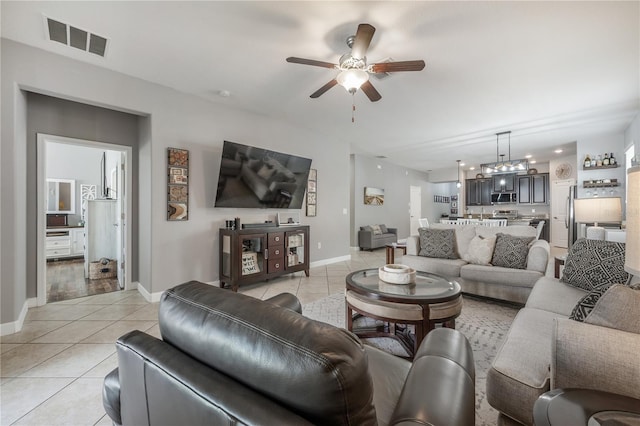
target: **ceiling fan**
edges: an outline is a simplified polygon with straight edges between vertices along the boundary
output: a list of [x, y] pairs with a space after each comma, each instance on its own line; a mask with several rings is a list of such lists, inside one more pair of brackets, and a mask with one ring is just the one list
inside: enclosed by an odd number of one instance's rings
[[426, 63], [422, 60], [417, 60], [368, 64], [365, 57], [376, 28], [369, 24], [363, 23], [358, 26], [356, 34], [347, 38], [346, 42], [352, 51], [343, 55], [340, 59], [338, 64], [315, 60], [293, 57], [287, 57], [287, 62], [321, 67], [340, 70], [338, 75], [311, 95], [310, 98], [317, 98], [337, 84], [342, 86], [353, 96], [360, 88], [371, 101], [375, 102], [381, 99], [381, 95], [374, 87], [369, 80], [369, 73], [384, 73], [406, 71], [420, 71], [424, 69]]

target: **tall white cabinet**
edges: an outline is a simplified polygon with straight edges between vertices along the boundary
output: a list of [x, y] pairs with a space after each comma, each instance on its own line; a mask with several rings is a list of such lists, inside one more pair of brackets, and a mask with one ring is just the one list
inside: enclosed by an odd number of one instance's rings
[[105, 200], [86, 200], [85, 222], [85, 277], [89, 278], [89, 263], [100, 260], [102, 258], [117, 259], [117, 236], [118, 226], [117, 217], [116, 200]]

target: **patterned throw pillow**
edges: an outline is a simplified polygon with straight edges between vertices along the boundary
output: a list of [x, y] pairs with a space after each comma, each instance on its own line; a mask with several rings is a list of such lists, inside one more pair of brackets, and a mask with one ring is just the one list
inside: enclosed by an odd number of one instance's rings
[[450, 259], [457, 259], [455, 243], [455, 229], [450, 229], [419, 228], [420, 251], [418, 255], [426, 257]]
[[569, 318], [583, 323], [587, 317], [591, 312], [600, 298], [610, 287], [614, 285], [613, 283], [605, 283], [597, 286], [581, 299], [578, 302], [570, 314]]
[[516, 269], [526, 269], [526, 265], [529, 249], [529, 245], [536, 237], [520, 237], [502, 233], [497, 233], [495, 247], [491, 263], [493, 266], [497, 266]]
[[371, 228], [373, 232], [373, 235], [381, 235], [382, 233], [382, 231], [379, 225], [370, 225]]
[[380, 229], [383, 234], [388, 233], [388, 229], [385, 224], [380, 224]]
[[625, 283], [629, 275], [624, 271], [625, 251], [625, 243], [587, 239], [579, 239], [574, 244], [566, 260], [561, 282], [589, 291], [602, 284], [609, 283]]
[[477, 235], [469, 243], [467, 251], [462, 257], [466, 262], [473, 264], [486, 265], [490, 265], [496, 241], [496, 237], [485, 237]]

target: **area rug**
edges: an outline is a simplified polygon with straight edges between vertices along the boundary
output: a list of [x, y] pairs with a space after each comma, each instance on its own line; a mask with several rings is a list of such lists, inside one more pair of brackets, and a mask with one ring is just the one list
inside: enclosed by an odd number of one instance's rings
[[[486, 377], [492, 361], [506, 334], [518, 310], [516, 307], [486, 300], [473, 298], [465, 296], [461, 315], [456, 320], [456, 329], [464, 333], [473, 348], [476, 372], [476, 425], [488, 426], [495, 425], [497, 420], [497, 412], [487, 403], [485, 392]], [[303, 306], [303, 314], [307, 317], [343, 328], [345, 327], [345, 303], [343, 294], [335, 294]], [[406, 355], [405, 351], [394, 339], [384, 338], [367, 339], [363, 342], [398, 355]], [[371, 325], [373, 320], [365, 318], [357, 319], [355, 325]]]

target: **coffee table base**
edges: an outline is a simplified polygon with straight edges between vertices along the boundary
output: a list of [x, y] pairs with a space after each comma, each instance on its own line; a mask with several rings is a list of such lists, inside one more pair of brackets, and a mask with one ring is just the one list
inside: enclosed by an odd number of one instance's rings
[[[346, 315], [347, 329], [362, 338], [388, 337], [396, 339], [409, 355], [409, 360], [413, 358], [424, 337], [439, 324], [449, 328], [455, 328], [455, 318], [460, 315], [462, 304], [462, 298], [460, 297], [449, 302], [433, 304], [433, 312], [445, 315], [430, 319], [430, 305], [418, 305], [404, 304], [368, 299], [361, 295], [347, 290], [346, 297], [347, 304]], [[353, 323], [354, 314], [360, 315], [384, 322], [381, 326], [361, 328], [354, 329]], [[415, 333], [410, 332], [408, 325], [414, 325]]]

